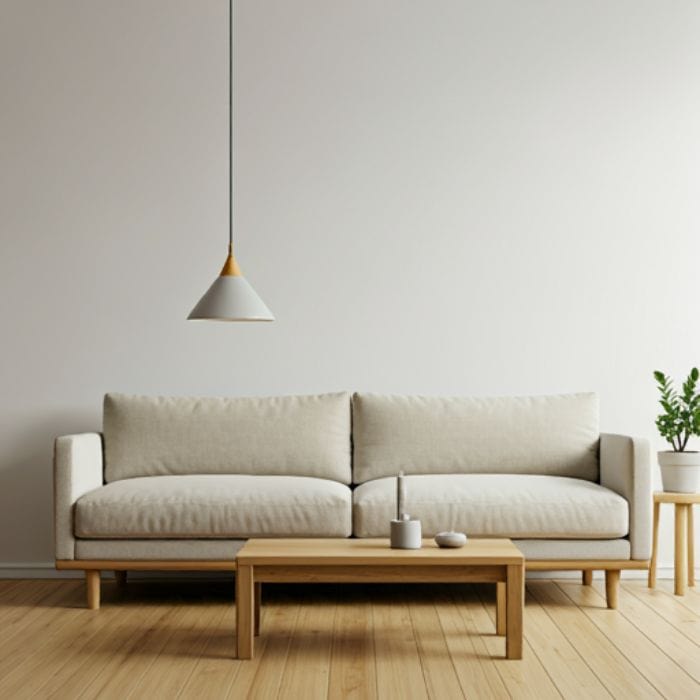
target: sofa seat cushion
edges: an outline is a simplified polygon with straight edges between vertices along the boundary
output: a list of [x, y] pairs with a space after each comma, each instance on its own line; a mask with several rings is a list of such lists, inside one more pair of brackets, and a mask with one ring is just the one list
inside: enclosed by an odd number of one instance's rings
[[[564, 477], [533, 475], [469, 474], [465, 475], [419, 475], [405, 477], [406, 491], [405, 509], [411, 516], [421, 519], [424, 537], [433, 537], [438, 531], [453, 530], [466, 532], [470, 536], [482, 536], [520, 538], [587, 539], [619, 538], [627, 535], [629, 526], [627, 501], [613, 491], [586, 480]], [[354, 533], [360, 537], [388, 537], [390, 519], [395, 517], [396, 478], [375, 479], [358, 486], [354, 492]]]
[[351, 533], [351, 492], [348, 487], [335, 481], [306, 477], [230, 475], [192, 475], [145, 477], [116, 481], [86, 494], [77, 501], [75, 508], [75, 535], [81, 538], [214, 538], [281, 537], [348, 537]]

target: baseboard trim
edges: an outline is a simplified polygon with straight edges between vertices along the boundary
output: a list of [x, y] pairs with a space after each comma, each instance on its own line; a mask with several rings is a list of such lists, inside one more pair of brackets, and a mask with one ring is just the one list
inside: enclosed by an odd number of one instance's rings
[[0, 563], [0, 578], [7, 579], [62, 579], [81, 578], [82, 574], [78, 572], [64, 571], [60, 571], [56, 570], [54, 561], [50, 562], [12, 562]]

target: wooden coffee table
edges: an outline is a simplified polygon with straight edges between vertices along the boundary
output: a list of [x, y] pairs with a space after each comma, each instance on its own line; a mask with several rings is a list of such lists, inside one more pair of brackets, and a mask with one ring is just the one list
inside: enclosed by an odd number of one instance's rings
[[506, 659], [522, 659], [524, 580], [524, 556], [508, 539], [469, 540], [464, 547], [457, 549], [441, 549], [431, 540], [424, 540], [421, 550], [392, 550], [387, 539], [250, 539], [237, 554], [236, 592], [237, 645], [238, 659], [252, 659], [254, 649], [254, 634], [259, 634], [260, 616], [260, 585], [267, 582], [328, 583], [420, 582], [425, 583], [460, 582], [489, 582], [497, 584], [497, 634], [505, 634]]

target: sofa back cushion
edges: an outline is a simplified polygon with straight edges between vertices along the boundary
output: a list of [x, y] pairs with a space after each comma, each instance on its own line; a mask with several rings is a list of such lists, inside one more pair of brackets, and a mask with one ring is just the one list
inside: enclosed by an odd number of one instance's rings
[[485, 473], [539, 474], [573, 477], [598, 481], [598, 399], [594, 393], [528, 397], [474, 398], [443, 398], [365, 394], [355, 394], [353, 400], [354, 483], [362, 483], [372, 479], [395, 475], [401, 470], [408, 474]]
[[135, 396], [119, 394], [106, 394], [104, 402], [104, 424], [105, 478], [107, 482], [133, 477], [187, 474], [246, 474], [307, 476], [329, 479], [348, 484], [351, 480], [350, 426], [350, 396], [346, 392], [321, 395], [260, 398], [187, 398]]

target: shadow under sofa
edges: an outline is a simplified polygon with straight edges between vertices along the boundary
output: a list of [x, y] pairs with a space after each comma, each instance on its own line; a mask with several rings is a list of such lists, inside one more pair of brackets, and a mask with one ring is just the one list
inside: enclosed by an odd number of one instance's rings
[[590, 583], [593, 570], [606, 571], [607, 606], [615, 608], [621, 569], [647, 569], [651, 545], [651, 450], [647, 440], [599, 432], [596, 394], [489, 398], [450, 398], [337, 393], [320, 395], [259, 398], [188, 398], [105, 395], [103, 432], [58, 437], [55, 444], [54, 483], [56, 568], [86, 571], [88, 607], [99, 608], [100, 570], [236, 570], [236, 552], [250, 537], [386, 537], [395, 509], [395, 476], [402, 470], [406, 475], [406, 510], [421, 520], [425, 538], [447, 529], [464, 531], [471, 537], [510, 537], [522, 551], [529, 570], [582, 570], [584, 583]]

